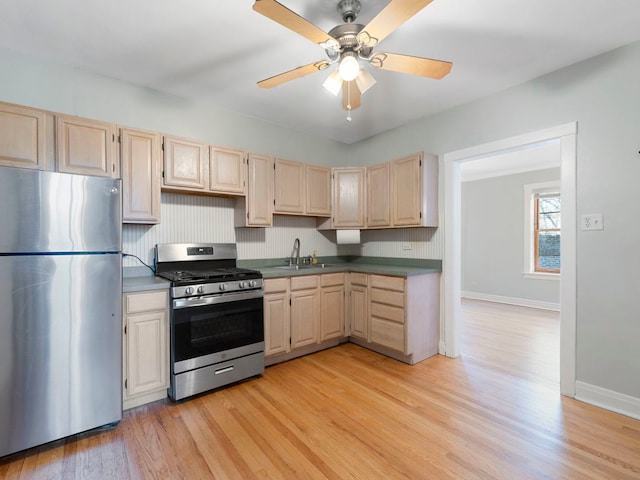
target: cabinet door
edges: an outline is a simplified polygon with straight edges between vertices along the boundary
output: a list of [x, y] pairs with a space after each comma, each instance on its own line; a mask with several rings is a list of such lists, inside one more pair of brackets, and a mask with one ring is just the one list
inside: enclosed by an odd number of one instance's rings
[[304, 164], [279, 158], [275, 158], [275, 193], [274, 213], [284, 213], [303, 214], [305, 202], [305, 175]]
[[359, 337], [368, 341], [368, 290], [366, 286], [352, 284], [350, 297], [351, 315], [350, 335]]
[[53, 142], [53, 116], [43, 111], [8, 104], [0, 103], [0, 165], [43, 170], [47, 168], [47, 163], [53, 154], [51, 150]]
[[249, 154], [248, 165], [248, 188], [246, 202], [246, 226], [271, 226], [273, 214], [273, 180], [274, 162], [273, 157], [265, 155], [253, 154]]
[[238, 195], [244, 195], [246, 184], [245, 178], [246, 172], [245, 152], [241, 150], [219, 146], [211, 146], [210, 151], [209, 172], [210, 170], [209, 183], [209, 191]]
[[321, 308], [320, 331], [320, 341], [344, 336], [345, 332], [345, 322], [344, 317], [345, 313], [344, 290], [344, 285], [334, 286], [321, 288]]
[[123, 223], [130, 223], [153, 224], [160, 222], [160, 148], [161, 136], [157, 133], [127, 128], [120, 128], [120, 135], [123, 199]]
[[333, 193], [334, 197], [333, 210], [333, 220], [332, 224], [334, 228], [364, 227], [365, 221], [364, 215], [365, 195], [365, 168], [336, 168], [332, 170], [333, 176]]
[[306, 165], [305, 169], [306, 175], [306, 214], [316, 216], [331, 216], [331, 169], [328, 167], [324, 167], [313, 165]]
[[421, 225], [421, 208], [422, 204], [421, 200], [422, 190], [421, 186], [422, 170], [421, 154], [415, 154], [395, 160], [390, 163], [391, 171], [392, 199], [391, 203], [392, 211], [392, 221], [394, 226], [398, 226]]
[[146, 393], [168, 387], [168, 337], [167, 333], [168, 325], [167, 316], [165, 310], [127, 316], [127, 350], [126, 354], [127, 360], [127, 392], [129, 397]]
[[303, 290], [291, 292], [291, 349], [318, 343], [319, 337], [318, 324], [319, 296], [318, 289], [312, 290]]
[[264, 297], [264, 312], [265, 350], [265, 356], [288, 352], [290, 345], [290, 315], [289, 296], [287, 292], [267, 294]]
[[168, 187], [176, 187], [179, 189], [205, 191], [207, 189], [208, 157], [208, 146], [204, 143], [176, 137], [168, 136], [164, 136], [164, 185]]
[[389, 163], [372, 166], [367, 168], [367, 227], [386, 227], [390, 226], [390, 192]]
[[117, 159], [117, 150], [115, 146], [116, 125], [78, 117], [56, 116], [56, 151], [57, 171], [67, 173], [102, 176], [118, 178], [120, 174]]

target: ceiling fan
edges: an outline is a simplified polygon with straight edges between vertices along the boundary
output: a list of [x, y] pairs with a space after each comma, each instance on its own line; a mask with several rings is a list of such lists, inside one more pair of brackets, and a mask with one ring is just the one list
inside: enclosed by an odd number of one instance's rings
[[343, 97], [343, 108], [349, 112], [361, 106], [361, 97], [375, 82], [373, 76], [366, 70], [361, 67], [361, 63], [368, 64], [374, 68], [438, 79], [448, 74], [452, 66], [451, 62], [386, 52], [373, 52], [374, 47], [401, 25], [428, 5], [433, 0], [391, 0], [381, 12], [366, 26], [354, 23], [361, 8], [360, 0], [339, 0], [337, 9], [344, 23], [333, 28], [328, 33], [319, 28], [275, 0], [256, 0], [252, 9], [317, 44], [325, 50], [327, 59], [308, 64], [260, 81], [258, 85], [263, 88], [271, 88], [292, 80], [326, 69], [334, 63], [339, 63], [339, 67], [324, 81], [323, 86], [335, 95], [342, 89]]

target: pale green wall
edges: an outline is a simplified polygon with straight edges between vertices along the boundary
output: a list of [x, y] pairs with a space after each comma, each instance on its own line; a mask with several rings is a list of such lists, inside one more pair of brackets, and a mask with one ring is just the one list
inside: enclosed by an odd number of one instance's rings
[[638, 181], [640, 171], [640, 41], [608, 53], [560, 70], [500, 93], [410, 124], [359, 143], [353, 147], [352, 157], [365, 164], [419, 150], [442, 154], [522, 134], [577, 121], [577, 214], [603, 213], [604, 230], [597, 232], [577, 232], [577, 380], [640, 399], [640, 303], [636, 300], [640, 287], [640, 248], [640, 224], [636, 221], [640, 199]]
[[465, 182], [461, 186], [462, 214], [461, 218], [462, 234], [462, 291], [529, 301], [559, 304], [560, 298], [559, 280], [555, 279], [533, 279], [524, 277], [524, 233], [525, 229], [524, 206], [524, 185], [550, 181], [560, 181], [560, 168], [553, 168]]

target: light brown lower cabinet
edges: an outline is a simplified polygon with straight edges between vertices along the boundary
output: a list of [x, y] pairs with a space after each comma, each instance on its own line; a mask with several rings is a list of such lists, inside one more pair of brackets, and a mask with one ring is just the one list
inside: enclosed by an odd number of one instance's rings
[[123, 297], [123, 408], [127, 409], [166, 397], [169, 384], [169, 332], [168, 309], [168, 290], [155, 290], [130, 293], [125, 293]]
[[350, 293], [350, 340], [356, 343], [410, 364], [414, 364], [438, 353], [439, 333], [439, 323], [440, 273], [434, 273], [399, 277], [371, 274], [361, 274], [351, 273], [349, 289]]
[[267, 364], [274, 363], [335, 345], [338, 340], [345, 337], [345, 328], [344, 273], [309, 275], [268, 279], [264, 280], [265, 357], [267, 358]]

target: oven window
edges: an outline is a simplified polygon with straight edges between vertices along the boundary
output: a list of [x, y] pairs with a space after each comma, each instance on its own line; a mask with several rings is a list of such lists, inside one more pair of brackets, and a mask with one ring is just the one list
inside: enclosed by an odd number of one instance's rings
[[258, 298], [211, 305], [180, 309], [174, 310], [173, 334], [174, 348], [174, 361], [177, 362], [230, 349], [264, 341], [263, 304], [263, 298]]

